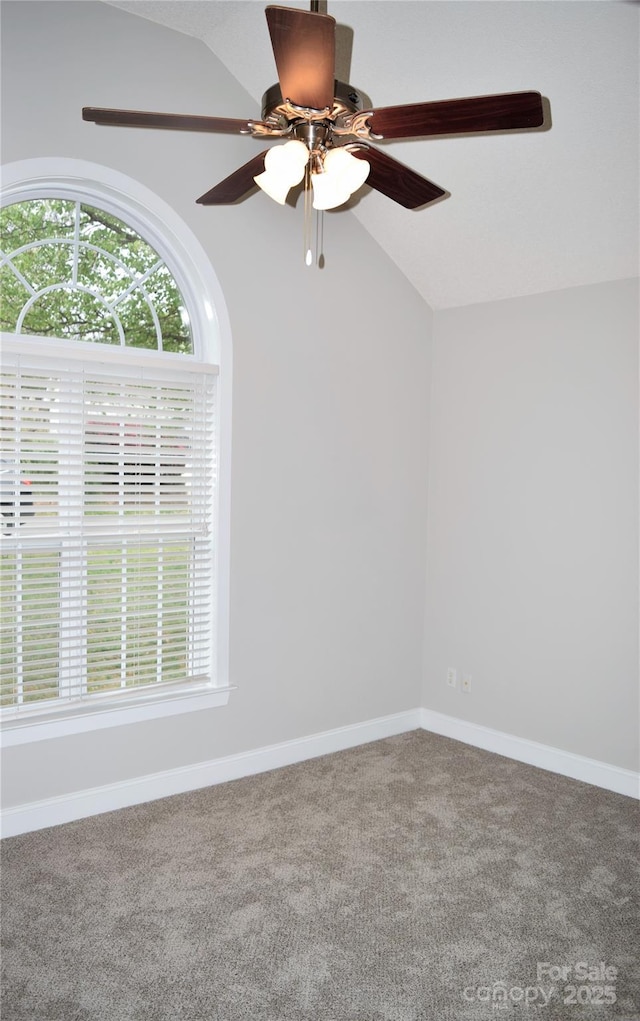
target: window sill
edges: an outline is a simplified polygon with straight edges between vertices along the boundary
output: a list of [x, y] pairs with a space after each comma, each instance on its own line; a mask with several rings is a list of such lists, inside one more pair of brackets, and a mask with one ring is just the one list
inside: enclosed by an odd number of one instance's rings
[[115, 703], [111, 706], [98, 705], [82, 706], [61, 713], [7, 721], [2, 725], [1, 740], [2, 747], [8, 747], [89, 732], [110, 727], [131, 724], [224, 706], [228, 701], [231, 687], [201, 688], [188, 692], [178, 692], [148, 697], [135, 703], [127, 702]]

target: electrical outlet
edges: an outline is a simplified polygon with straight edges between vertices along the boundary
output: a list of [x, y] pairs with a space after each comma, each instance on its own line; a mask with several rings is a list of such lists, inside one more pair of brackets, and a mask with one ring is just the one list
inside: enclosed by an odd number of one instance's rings
[[448, 687], [456, 688], [457, 684], [457, 673], [455, 668], [449, 667], [447, 670], [446, 682]]
[[471, 685], [472, 679], [470, 674], [464, 674], [462, 680], [462, 691], [465, 693], [471, 693]]

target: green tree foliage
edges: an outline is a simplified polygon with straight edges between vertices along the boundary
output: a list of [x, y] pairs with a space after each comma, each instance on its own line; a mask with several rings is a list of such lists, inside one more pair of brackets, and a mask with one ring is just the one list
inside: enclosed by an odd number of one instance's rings
[[106, 211], [72, 200], [42, 198], [13, 204], [0, 209], [0, 329], [13, 332], [183, 353], [192, 353], [192, 341], [187, 312], [177, 284], [158, 253], [127, 224]]

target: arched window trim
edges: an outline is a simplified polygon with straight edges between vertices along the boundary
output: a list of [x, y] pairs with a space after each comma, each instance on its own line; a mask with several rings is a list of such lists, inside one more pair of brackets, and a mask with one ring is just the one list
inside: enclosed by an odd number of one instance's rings
[[[178, 694], [147, 700], [144, 704], [120, 706], [107, 710], [94, 710], [51, 720], [34, 719], [9, 723], [3, 730], [3, 744], [12, 745], [219, 706], [229, 701], [229, 571], [231, 411], [232, 376], [231, 329], [222, 290], [208, 258], [198, 239], [169, 205], [138, 181], [110, 168], [85, 161], [65, 158], [38, 158], [3, 166], [0, 199], [2, 205], [43, 197], [58, 197], [97, 205], [128, 223], [158, 252], [177, 282], [189, 312], [194, 342], [194, 354], [162, 353], [162, 359], [218, 365], [217, 437], [218, 483], [216, 502], [216, 685], [206, 692], [184, 696]], [[106, 354], [111, 346], [68, 340], [53, 341], [50, 352], [100, 348]], [[117, 349], [121, 362], [157, 356], [157, 352]], [[8, 335], [8, 342], [18, 339], [28, 345], [30, 339]]]

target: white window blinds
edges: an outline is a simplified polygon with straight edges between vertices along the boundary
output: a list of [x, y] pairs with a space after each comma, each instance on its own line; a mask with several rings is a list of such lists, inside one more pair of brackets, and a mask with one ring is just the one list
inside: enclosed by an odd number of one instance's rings
[[136, 365], [113, 360], [45, 358], [8, 352], [3, 356], [1, 431], [2, 463], [1, 640], [1, 703], [4, 717], [33, 714], [123, 698], [139, 698], [160, 688], [201, 685], [212, 681], [214, 614], [215, 403], [215, 366], [173, 361], [151, 353]]

